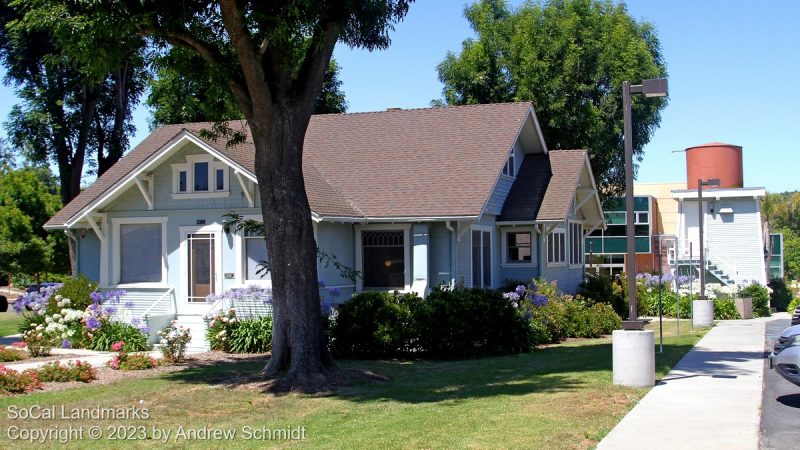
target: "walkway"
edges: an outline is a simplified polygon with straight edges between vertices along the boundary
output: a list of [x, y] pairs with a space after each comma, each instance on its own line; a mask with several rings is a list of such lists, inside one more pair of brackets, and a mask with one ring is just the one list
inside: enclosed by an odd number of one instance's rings
[[597, 450], [645, 449], [649, 450], [668, 449], [727, 449], [757, 449], [759, 445], [759, 429], [763, 374], [763, 362], [765, 327], [770, 318], [748, 320], [721, 321], [674, 367], [672, 371], [651, 390], [598, 445]]

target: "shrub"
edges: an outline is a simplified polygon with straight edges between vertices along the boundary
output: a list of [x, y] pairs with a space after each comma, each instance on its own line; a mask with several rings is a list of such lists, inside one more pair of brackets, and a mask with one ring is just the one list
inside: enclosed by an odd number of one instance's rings
[[128, 353], [127, 348], [128, 343], [121, 341], [112, 344], [111, 349], [119, 353], [108, 362], [108, 366], [115, 370], [144, 370], [157, 367], [158, 363], [155, 359], [148, 355], [143, 353]]
[[[523, 315], [523, 310], [494, 290], [473, 288], [449, 290], [434, 289], [424, 301], [416, 300], [409, 309], [414, 320], [408, 330], [400, 330], [418, 333], [418, 347], [426, 356], [436, 358], [458, 358], [508, 354], [530, 351], [532, 336], [530, 324]], [[407, 344], [414, 348], [413, 339], [406, 339]]]
[[784, 280], [779, 278], [769, 280], [768, 286], [773, 290], [770, 294], [770, 304], [778, 311], [787, 311], [788, 306], [792, 300], [792, 292], [788, 289]]
[[[70, 307], [84, 311], [93, 301], [90, 295], [96, 291], [98, 284], [89, 280], [85, 275], [81, 274], [78, 277], [66, 279], [61, 287], [57, 289], [56, 293], [64, 298], [70, 299], [71, 303]], [[48, 313], [54, 313], [61, 309], [52, 304], [55, 300], [53, 297], [48, 308]]]
[[787, 308], [787, 312], [791, 313], [800, 306], [800, 297], [797, 297], [792, 300], [789, 304]]
[[229, 352], [229, 339], [232, 334], [234, 328], [237, 321], [235, 308], [231, 308], [227, 311], [219, 314], [210, 319], [208, 326], [207, 335], [211, 350], [215, 350]]
[[37, 372], [39, 380], [45, 382], [64, 382], [77, 381], [86, 383], [97, 379], [97, 371], [89, 363], [80, 361], [72, 362], [62, 365], [56, 361], [40, 367]]
[[12, 349], [4, 347], [0, 347], [0, 362], [6, 362], [17, 361], [22, 360], [27, 358], [27, 354], [23, 351], [18, 350], [16, 349]]
[[402, 356], [410, 354], [417, 347], [414, 315], [423, 301], [414, 294], [403, 294], [369, 291], [356, 294], [352, 298], [338, 306], [336, 318], [332, 326], [332, 351], [335, 356], [343, 358], [386, 358]]
[[162, 355], [167, 362], [179, 362], [183, 361], [187, 344], [191, 341], [191, 337], [190, 330], [182, 326], [176, 327], [176, 321], [172, 320], [170, 325], [159, 331]]
[[41, 383], [35, 371], [30, 369], [20, 372], [5, 367], [0, 364], [0, 394], [6, 395], [30, 392], [41, 387]]
[[715, 299], [713, 305], [714, 303], [714, 320], [727, 320], [740, 319], [741, 317], [736, 308], [735, 301], [725, 299], [721, 300], [719, 299]]
[[753, 313], [754, 317], [767, 317], [771, 315], [769, 307], [769, 294], [767, 288], [756, 282], [753, 282], [739, 290], [739, 297], [751, 297], [753, 300]]
[[228, 351], [232, 353], [264, 353], [271, 350], [272, 336], [272, 317], [267, 316], [258, 318], [246, 319], [237, 321], [228, 341]]
[[31, 328], [25, 331], [22, 336], [22, 339], [25, 343], [29, 353], [33, 357], [45, 356], [49, 355], [54, 343], [52, 336], [46, 333], [43, 325], [41, 324], [32, 323]]
[[624, 296], [620, 295], [622, 291], [614, 289], [614, 280], [609, 276], [601, 274], [591, 274], [591, 272], [581, 284], [579, 290], [580, 295], [588, 299], [593, 303], [601, 303], [610, 305], [619, 316], [623, 316], [627, 314], [627, 305]]
[[144, 351], [151, 349], [148, 341], [148, 337], [137, 328], [132, 325], [120, 322], [110, 321], [105, 321], [93, 335], [90, 345], [91, 349], [97, 351], [110, 351], [114, 343], [121, 341], [125, 342], [125, 350], [129, 352]]

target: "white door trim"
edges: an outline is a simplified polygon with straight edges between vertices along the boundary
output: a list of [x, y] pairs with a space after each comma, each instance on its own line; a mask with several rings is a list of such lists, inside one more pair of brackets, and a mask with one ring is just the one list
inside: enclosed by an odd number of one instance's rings
[[214, 257], [215, 271], [214, 275], [215, 287], [215, 294], [221, 292], [223, 280], [222, 261], [223, 230], [221, 225], [215, 224], [201, 226], [183, 226], [179, 227], [180, 242], [179, 250], [180, 254], [180, 279], [176, 290], [177, 298], [177, 308], [179, 314], [206, 314], [211, 305], [210, 303], [188, 303], [188, 287], [187, 282], [189, 278], [189, 268], [187, 238], [189, 234], [201, 233], [212, 234], [215, 240], [214, 253]]

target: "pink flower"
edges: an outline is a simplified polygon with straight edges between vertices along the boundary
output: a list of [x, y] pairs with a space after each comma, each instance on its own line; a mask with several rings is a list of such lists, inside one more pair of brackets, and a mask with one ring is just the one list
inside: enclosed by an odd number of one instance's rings
[[111, 349], [114, 351], [118, 351], [122, 349], [125, 344], [125, 342], [123, 341], [118, 341], [111, 346]]
[[19, 348], [23, 348], [27, 346], [26, 345], [25, 342], [21, 341], [16, 341], [12, 343], [11, 346]]

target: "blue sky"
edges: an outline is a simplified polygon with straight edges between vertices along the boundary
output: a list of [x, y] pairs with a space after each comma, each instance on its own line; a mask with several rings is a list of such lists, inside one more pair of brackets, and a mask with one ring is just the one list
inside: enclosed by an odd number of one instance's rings
[[[773, 192], [800, 189], [800, 183], [795, 176], [798, 145], [795, 133], [800, 127], [800, 92], [797, 88], [800, 56], [797, 46], [800, 41], [800, 2], [790, 0], [748, 1], [673, 0], [667, 1], [638, 0], [626, 2], [630, 13], [638, 20], [647, 20], [656, 26], [669, 72], [670, 102], [662, 114], [662, 124], [647, 147], [638, 179], [646, 182], [679, 181], [685, 178], [684, 154], [672, 152], [710, 141], [722, 141], [743, 146], [745, 186], [763, 186]], [[442, 95], [435, 68], [448, 51], [458, 52], [464, 39], [473, 34], [462, 15], [465, 0], [419, 0], [411, 8], [406, 20], [396, 26], [391, 47], [387, 51], [371, 52], [338, 46], [334, 55], [342, 68], [341, 77], [350, 112], [375, 111], [393, 107], [410, 108], [427, 107], [431, 100]], [[0, 86], [0, 119], [4, 120], [16, 99], [11, 88]], [[140, 107], [135, 115], [138, 132], [131, 142], [138, 143], [148, 133], [146, 108]]]

